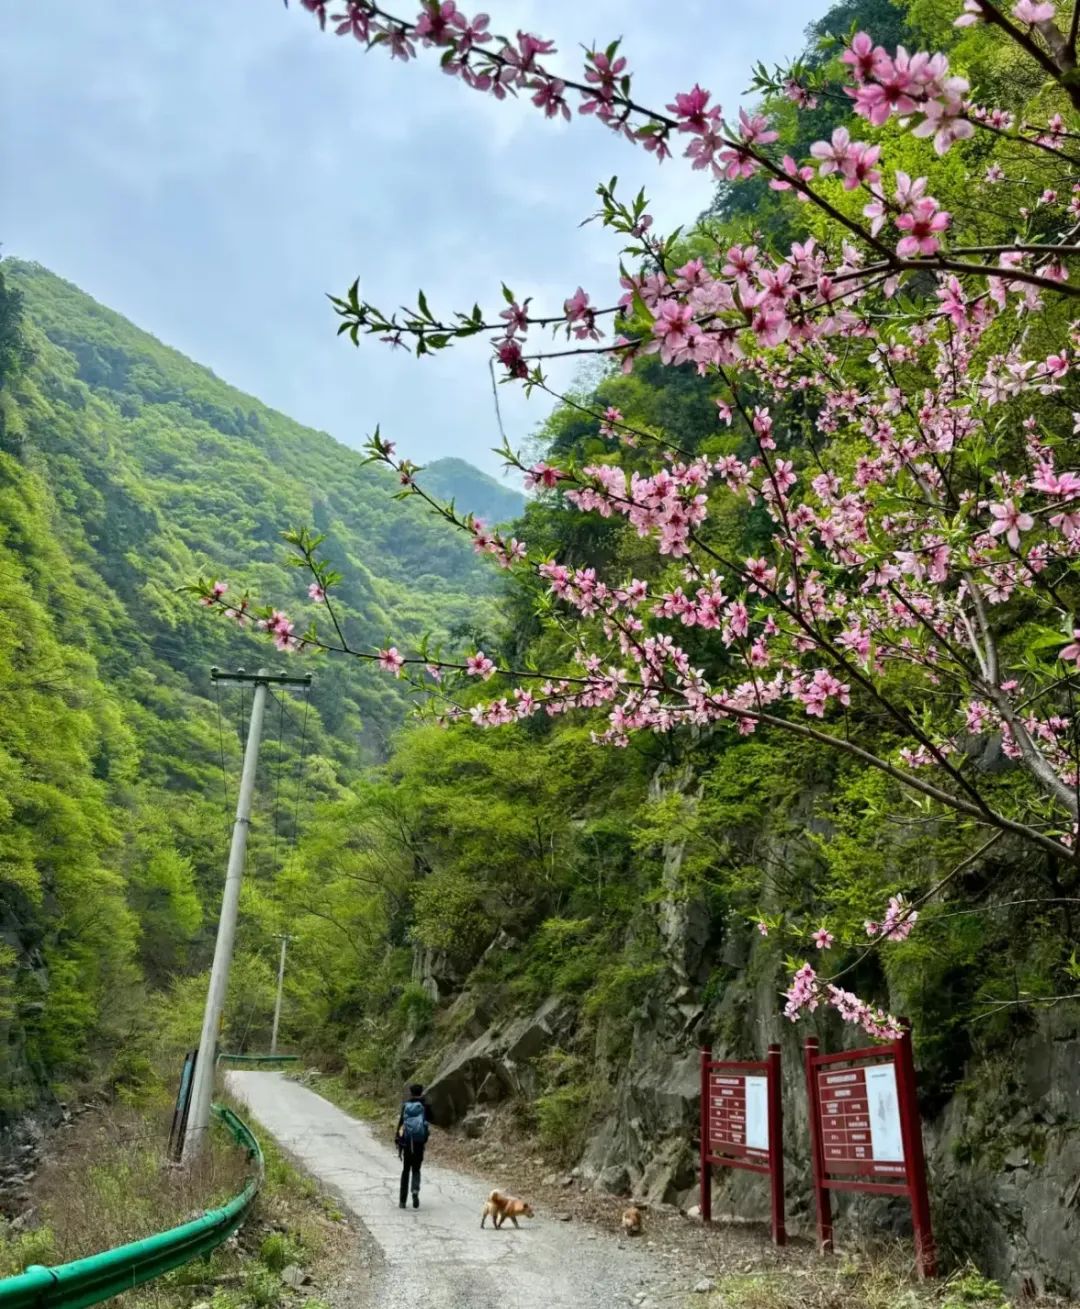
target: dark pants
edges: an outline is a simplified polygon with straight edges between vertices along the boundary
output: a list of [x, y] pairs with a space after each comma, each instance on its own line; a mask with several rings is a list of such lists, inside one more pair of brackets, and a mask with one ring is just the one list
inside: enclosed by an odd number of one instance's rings
[[412, 1176], [411, 1187], [413, 1195], [418, 1195], [420, 1188], [421, 1170], [424, 1154], [424, 1145], [420, 1143], [413, 1143], [406, 1141], [403, 1147], [401, 1155], [403, 1166], [400, 1185], [400, 1204], [405, 1203], [409, 1189], [410, 1171]]

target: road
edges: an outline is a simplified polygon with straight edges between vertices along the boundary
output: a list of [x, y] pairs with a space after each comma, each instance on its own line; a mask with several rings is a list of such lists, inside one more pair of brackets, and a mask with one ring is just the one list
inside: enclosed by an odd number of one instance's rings
[[494, 1186], [512, 1190], [512, 1178], [493, 1177], [488, 1184], [425, 1161], [419, 1210], [398, 1208], [399, 1165], [395, 1150], [366, 1126], [307, 1088], [277, 1073], [228, 1071], [227, 1088], [298, 1163], [335, 1194], [366, 1228], [383, 1256], [374, 1277], [374, 1309], [613, 1309], [641, 1303], [664, 1275], [644, 1249], [541, 1212], [516, 1231], [509, 1224], [500, 1231], [479, 1228], [483, 1201]]

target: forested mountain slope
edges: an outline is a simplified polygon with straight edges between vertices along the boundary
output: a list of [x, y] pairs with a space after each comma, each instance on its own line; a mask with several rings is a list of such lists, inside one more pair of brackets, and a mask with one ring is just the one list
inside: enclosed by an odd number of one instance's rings
[[[482, 622], [492, 574], [414, 502], [395, 502], [393, 480], [326, 435], [306, 429], [229, 386], [38, 265], [4, 260], [0, 435], [0, 889], [2, 948], [0, 1115], [32, 1101], [41, 1086], [110, 1066], [121, 1080], [147, 1072], [140, 1037], [148, 1030], [148, 993], [209, 959], [224, 858], [223, 777], [234, 783], [243, 705], [239, 692], [223, 693], [221, 719], [212, 698], [209, 668], [291, 664], [254, 636], [213, 620], [176, 589], [206, 573], [290, 597], [303, 595], [304, 580], [283, 565], [282, 530], [314, 521], [348, 565], [343, 620], [371, 641]], [[380, 758], [408, 706], [397, 685], [353, 666], [307, 666], [316, 675], [310, 709], [271, 707], [250, 870], [267, 876], [297, 817], [292, 788], [304, 747], [306, 797], [336, 794], [366, 761]], [[453, 465], [458, 497], [513, 507], [513, 495], [465, 464]]]

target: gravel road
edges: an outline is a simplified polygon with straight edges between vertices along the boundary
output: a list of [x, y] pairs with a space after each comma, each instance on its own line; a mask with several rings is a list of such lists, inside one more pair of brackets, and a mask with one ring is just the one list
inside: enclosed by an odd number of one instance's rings
[[225, 1075], [230, 1092], [249, 1107], [255, 1118], [309, 1173], [334, 1192], [366, 1228], [382, 1256], [373, 1281], [372, 1309], [611, 1309], [654, 1302], [653, 1296], [667, 1297], [660, 1285], [666, 1274], [643, 1249], [542, 1212], [533, 1220], [522, 1220], [521, 1230], [480, 1228], [482, 1205], [492, 1187], [512, 1189], [513, 1178], [493, 1177], [489, 1185], [425, 1161], [420, 1209], [399, 1210], [397, 1193], [400, 1168], [395, 1151], [370, 1129], [309, 1089], [274, 1072], [229, 1072]]

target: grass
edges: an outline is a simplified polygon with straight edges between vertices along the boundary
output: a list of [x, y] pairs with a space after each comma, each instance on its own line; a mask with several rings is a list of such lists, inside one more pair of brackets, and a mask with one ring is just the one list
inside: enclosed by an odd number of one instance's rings
[[[247, 1177], [248, 1163], [224, 1129], [213, 1131], [210, 1147], [195, 1170], [182, 1170], [164, 1158], [170, 1111], [161, 1105], [142, 1109], [118, 1106], [86, 1114], [50, 1142], [52, 1157], [31, 1185], [31, 1209], [24, 1231], [0, 1224], [0, 1277], [18, 1273], [31, 1264], [56, 1264], [101, 1251], [182, 1223], [240, 1192]], [[340, 1253], [348, 1236], [340, 1213], [309, 1178], [297, 1171], [255, 1123], [251, 1123], [262, 1144], [266, 1166], [263, 1185], [253, 1210], [239, 1232], [205, 1259], [181, 1267], [125, 1296], [129, 1309], [283, 1309], [301, 1298], [310, 1309], [326, 1309], [315, 1297], [295, 1292], [283, 1283], [281, 1273], [290, 1264], [306, 1270]]]
[[851, 1255], [843, 1259], [818, 1261], [810, 1265], [716, 1277], [714, 1290], [707, 1298], [695, 1295], [690, 1303], [710, 1309], [1007, 1309], [1011, 1303], [1000, 1287], [971, 1268], [962, 1269], [943, 1279], [916, 1284], [909, 1256], [898, 1252]]
[[359, 1093], [348, 1084], [344, 1076], [340, 1074], [319, 1074], [312, 1076], [310, 1069], [306, 1074], [292, 1076], [291, 1080], [299, 1081], [353, 1117], [366, 1121], [381, 1124], [389, 1118], [395, 1118], [399, 1107], [395, 1101], [385, 1103]]

